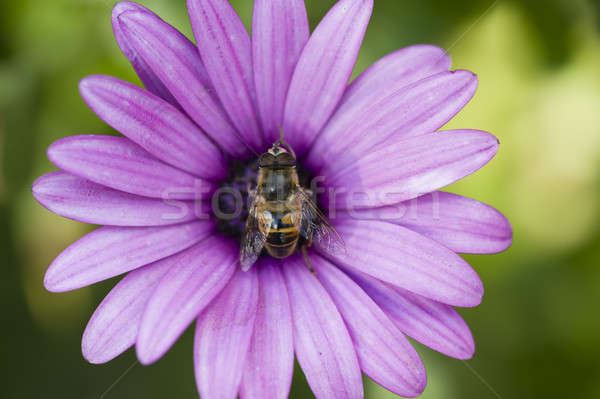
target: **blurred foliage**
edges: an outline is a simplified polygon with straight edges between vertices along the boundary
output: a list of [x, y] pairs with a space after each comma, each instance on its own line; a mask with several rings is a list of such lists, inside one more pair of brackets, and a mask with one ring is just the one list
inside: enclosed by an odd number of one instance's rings
[[[475, 358], [464, 364], [419, 346], [429, 372], [429, 384], [423, 398], [496, 398], [486, 384], [505, 398], [600, 398], [600, 320], [596, 312], [600, 297], [600, 167], [600, 8], [597, 1], [576, 0], [424, 1], [378, 0], [356, 68], [357, 74], [386, 53], [410, 44], [429, 42], [449, 49], [456, 67], [474, 70], [481, 78], [477, 96], [449, 126], [490, 130], [502, 143], [498, 157], [481, 171], [450, 189], [492, 204], [509, 216], [515, 229], [515, 243], [507, 253], [491, 256], [467, 256], [486, 284], [486, 298], [480, 307], [462, 312], [472, 329], [478, 346]], [[112, 2], [103, 0], [23, 0], [18, 2], [0, 1], [0, 244], [2, 260], [0, 303], [2, 313], [0, 381], [4, 398], [98, 398], [136, 359], [131, 351], [105, 366], [91, 366], [82, 359], [79, 342], [88, 317], [115, 281], [65, 294], [49, 294], [42, 289], [43, 272], [54, 256], [91, 227], [58, 218], [35, 203], [29, 191], [32, 180], [53, 168], [45, 157], [45, 148], [57, 138], [75, 134], [113, 132], [86, 108], [77, 91], [77, 81], [87, 74], [104, 73], [139, 82], [113, 40], [109, 19]], [[191, 335], [189, 331], [163, 359], [152, 367], [135, 366], [106, 398], [196, 398], [191, 352]], [[145, 4], [191, 37], [184, 1], [146, 0]], [[334, 2], [330, 0], [306, 0], [313, 28]], [[300, 372], [295, 375], [292, 398], [312, 397]], [[232, 1], [248, 27], [253, 3], [246, 0]], [[388, 398], [392, 395], [368, 382], [367, 398]]]

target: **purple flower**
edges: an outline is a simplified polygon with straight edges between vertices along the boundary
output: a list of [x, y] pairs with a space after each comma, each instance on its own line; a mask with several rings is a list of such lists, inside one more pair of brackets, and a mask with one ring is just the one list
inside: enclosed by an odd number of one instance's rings
[[[496, 253], [509, 247], [513, 236], [509, 223], [497, 210], [474, 200], [438, 190], [476, 171], [495, 155], [499, 142], [489, 133], [471, 130], [437, 131], [472, 99], [478, 78], [468, 71], [449, 71], [450, 59], [441, 48], [425, 45], [412, 46], [383, 57], [347, 86], [372, 10], [373, 0], [339, 0], [310, 36], [304, 1], [255, 0], [252, 40], [227, 0], [188, 0], [188, 6], [197, 46], [144, 7], [126, 1], [115, 5], [112, 20], [116, 38], [147, 90], [108, 76], [89, 76], [80, 82], [81, 95], [96, 114], [126, 137], [84, 135], [62, 139], [51, 145], [47, 156], [60, 170], [39, 178], [32, 187], [35, 198], [52, 212], [81, 222], [104, 225], [67, 248], [49, 267], [44, 282], [47, 289], [56, 293], [75, 289], [127, 273], [98, 307], [85, 330], [81, 349], [91, 363], [105, 363], [135, 345], [139, 361], [148, 365], [162, 357], [190, 324], [197, 319], [194, 355], [197, 384], [202, 398], [283, 398], [289, 394], [295, 354], [317, 398], [362, 398], [362, 372], [398, 396], [417, 397], [427, 384], [424, 367], [406, 335], [448, 356], [466, 360], [474, 354], [474, 343], [468, 327], [453, 307], [477, 307], [484, 291], [478, 275], [457, 253]], [[238, 261], [240, 233], [247, 213], [225, 218], [199, 212], [208, 204], [230, 207], [232, 197], [214, 195], [224, 188], [241, 189], [242, 203], [254, 176], [253, 161], [278, 138], [280, 126], [297, 156], [305, 177], [320, 177], [319, 203], [345, 242], [345, 252], [328, 251], [320, 242], [307, 251], [315, 273], [308, 269], [300, 253], [280, 261], [263, 255], [249, 272], [242, 272]]]

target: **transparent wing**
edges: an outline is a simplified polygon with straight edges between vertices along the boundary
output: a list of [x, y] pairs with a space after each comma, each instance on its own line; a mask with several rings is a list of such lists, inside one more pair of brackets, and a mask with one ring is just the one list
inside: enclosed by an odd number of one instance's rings
[[240, 257], [239, 259], [242, 270], [245, 271], [249, 270], [257, 260], [265, 244], [267, 238], [261, 231], [259, 227], [259, 218], [257, 204], [255, 200], [250, 208], [244, 232], [242, 238], [240, 249]]
[[296, 193], [302, 201], [302, 227], [299, 233], [310, 243], [315, 242], [319, 247], [328, 252], [334, 254], [346, 254], [346, 249], [345, 244], [342, 238], [330, 222], [314, 203], [309, 195], [303, 189], [299, 187]]

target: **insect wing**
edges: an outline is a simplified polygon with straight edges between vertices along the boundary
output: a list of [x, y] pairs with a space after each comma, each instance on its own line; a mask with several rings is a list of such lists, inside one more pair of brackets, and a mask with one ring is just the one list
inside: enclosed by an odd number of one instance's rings
[[251, 206], [242, 239], [240, 250], [240, 264], [243, 271], [248, 271], [257, 260], [265, 244], [267, 238], [259, 228], [259, 218], [256, 200]]
[[346, 249], [345, 244], [342, 238], [330, 222], [314, 203], [308, 194], [303, 189], [298, 188], [296, 193], [302, 201], [302, 219], [303, 225], [301, 231], [302, 236], [310, 242], [315, 242], [321, 248], [327, 252], [334, 254], [346, 254]]

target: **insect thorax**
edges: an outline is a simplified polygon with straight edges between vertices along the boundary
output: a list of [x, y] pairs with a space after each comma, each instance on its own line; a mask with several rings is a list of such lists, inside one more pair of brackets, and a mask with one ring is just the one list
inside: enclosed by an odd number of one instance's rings
[[262, 196], [267, 201], [286, 201], [299, 184], [298, 174], [295, 167], [273, 168], [261, 168], [259, 169], [256, 193]]

